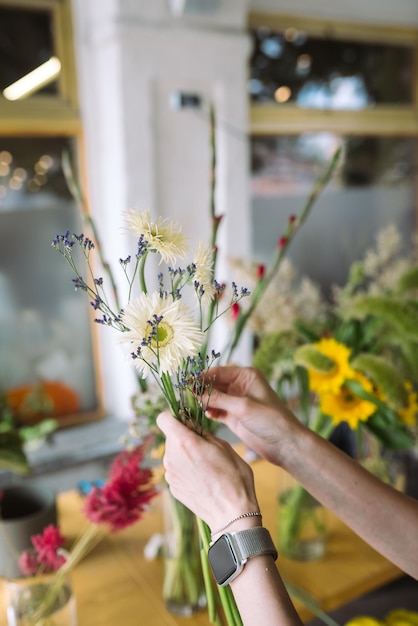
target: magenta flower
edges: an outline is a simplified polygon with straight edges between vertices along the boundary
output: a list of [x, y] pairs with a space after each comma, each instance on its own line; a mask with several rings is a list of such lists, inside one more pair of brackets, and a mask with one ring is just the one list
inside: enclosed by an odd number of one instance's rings
[[108, 526], [112, 532], [120, 530], [138, 521], [142, 516], [148, 504], [157, 493], [152, 481], [152, 470], [139, 467], [143, 458], [143, 451], [140, 446], [131, 451], [124, 451], [117, 456], [110, 469], [109, 479], [103, 487], [95, 487], [87, 497], [84, 508], [84, 512], [90, 521], [96, 524]]
[[[81, 559], [95, 544], [100, 537], [101, 533], [100, 525], [105, 525], [112, 531], [120, 530], [138, 521], [142, 516], [148, 504], [157, 493], [152, 480], [153, 475], [151, 469], [145, 469], [141, 467], [145, 450], [141, 445], [130, 451], [123, 451], [116, 457], [109, 471], [109, 477], [103, 488], [95, 487], [86, 499], [83, 511], [91, 523], [76, 541], [67, 557], [63, 556], [61, 548], [66, 542], [58, 527], [51, 525], [45, 527], [42, 533], [31, 537], [33, 548], [24, 551], [20, 556], [18, 562], [22, 573], [27, 576], [32, 576], [56, 572], [65, 564], [67, 572], [76, 565]], [[59, 591], [58, 585], [55, 591]]]
[[41, 534], [35, 535], [30, 538], [33, 545], [33, 549], [24, 551], [19, 557], [18, 564], [23, 574], [31, 576], [40, 573], [49, 573], [58, 571], [65, 562], [65, 558], [59, 551], [64, 544], [65, 540], [58, 527], [52, 525], [48, 525]]

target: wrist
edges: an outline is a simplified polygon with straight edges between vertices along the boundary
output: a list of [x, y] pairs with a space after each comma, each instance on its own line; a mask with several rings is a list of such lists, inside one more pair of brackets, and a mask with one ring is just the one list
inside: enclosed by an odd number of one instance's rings
[[219, 527], [212, 528], [211, 531], [212, 540], [218, 538], [223, 532], [234, 532], [251, 528], [258, 526], [262, 526], [262, 515], [258, 508], [254, 508], [253, 510], [235, 516]]

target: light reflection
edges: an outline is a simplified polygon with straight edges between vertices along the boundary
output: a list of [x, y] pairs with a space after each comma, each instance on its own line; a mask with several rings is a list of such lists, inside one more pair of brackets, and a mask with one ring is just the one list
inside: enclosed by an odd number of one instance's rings
[[287, 86], [281, 86], [275, 91], [274, 95], [275, 99], [278, 103], [282, 103], [286, 102], [290, 99], [291, 95], [291, 89]]
[[308, 54], [301, 54], [297, 59], [297, 66], [296, 68], [298, 73], [305, 73], [310, 70], [312, 63], [312, 57]]
[[31, 179], [28, 183], [27, 188], [29, 192], [34, 193], [39, 192], [40, 190], [40, 186], [38, 182], [34, 179]]
[[23, 181], [27, 178], [27, 173], [25, 169], [21, 167], [17, 167], [13, 172], [13, 177], [16, 179]]
[[16, 191], [18, 191], [22, 189], [22, 180], [19, 179], [19, 178], [11, 177], [8, 184], [10, 189]]
[[337, 77], [332, 79], [328, 85], [322, 86], [308, 80], [297, 95], [297, 102], [300, 106], [305, 107], [324, 109], [326, 108], [335, 109], [356, 110], [364, 108], [372, 103], [367, 94], [362, 77]]
[[10, 152], [5, 150], [4, 150], [0, 152], [0, 163], [6, 164], [10, 164], [12, 162], [12, 158], [13, 158]]
[[33, 180], [40, 186], [44, 185], [47, 181], [47, 177], [46, 174], [42, 173], [38, 173], [34, 176]]
[[10, 171], [10, 168], [8, 164], [0, 161], [0, 176], [4, 177], [8, 175]]
[[284, 48], [283, 43], [279, 37], [270, 37], [265, 39], [264, 39], [260, 46], [260, 48], [264, 54], [268, 57], [276, 59], [281, 57]]
[[46, 154], [42, 156], [41, 156], [39, 160], [39, 164], [46, 170], [50, 169], [52, 166], [54, 161], [52, 157], [50, 155]]

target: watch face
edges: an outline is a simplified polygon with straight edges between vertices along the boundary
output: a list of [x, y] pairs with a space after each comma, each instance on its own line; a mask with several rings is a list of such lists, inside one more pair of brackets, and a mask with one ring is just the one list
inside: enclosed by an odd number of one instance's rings
[[223, 585], [237, 570], [238, 564], [233, 551], [231, 545], [227, 536], [223, 535], [209, 548], [208, 555], [211, 566], [216, 580], [219, 585]]

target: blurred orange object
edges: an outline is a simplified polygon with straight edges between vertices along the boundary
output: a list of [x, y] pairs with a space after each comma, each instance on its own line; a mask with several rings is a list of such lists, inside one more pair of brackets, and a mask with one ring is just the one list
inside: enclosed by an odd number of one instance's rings
[[6, 400], [7, 404], [13, 413], [16, 419], [25, 424], [34, 424], [39, 422], [46, 418], [58, 418], [78, 412], [80, 409], [80, 401], [78, 395], [73, 389], [59, 381], [41, 381], [32, 385], [26, 385], [14, 388], [10, 390], [6, 393]]

